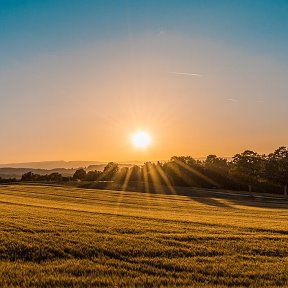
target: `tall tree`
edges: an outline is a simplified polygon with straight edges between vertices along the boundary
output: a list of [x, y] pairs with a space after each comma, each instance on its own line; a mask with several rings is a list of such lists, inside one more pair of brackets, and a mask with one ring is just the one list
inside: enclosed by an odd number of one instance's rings
[[142, 175], [141, 168], [139, 166], [135, 165], [134, 166], [130, 168], [130, 174], [131, 172], [130, 179], [132, 181], [142, 181], [142, 178], [141, 173]]
[[114, 177], [117, 178], [114, 180], [124, 182], [127, 178], [129, 175], [129, 168], [127, 167], [121, 167], [117, 173], [118, 174]]
[[94, 171], [89, 171], [86, 175], [85, 180], [88, 181], [94, 181], [98, 180], [98, 179], [100, 176], [101, 172], [96, 170]]
[[105, 167], [103, 171], [103, 180], [113, 180], [117, 173], [118, 173], [119, 169], [119, 165], [117, 163], [113, 162], [109, 162]]
[[279, 184], [284, 186], [284, 197], [287, 198], [288, 175], [288, 149], [285, 147], [280, 147], [274, 151], [275, 152], [268, 155], [265, 167], [265, 175], [267, 179], [275, 183], [275, 184]]
[[76, 170], [73, 176], [74, 181], [75, 180], [79, 180], [81, 181], [85, 179], [86, 175], [86, 171], [82, 168], [77, 170]]
[[228, 171], [228, 166], [227, 159], [223, 158], [220, 158], [215, 155], [208, 155], [204, 163], [205, 168], [216, 172], [220, 174], [227, 175]]
[[255, 152], [250, 150], [247, 150], [240, 154], [236, 154], [233, 158], [233, 161], [232, 161], [234, 173], [243, 180], [247, 182], [248, 184], [248, 188], [249, 192], [252, 192], [252, 183], [254, 183], [259, 177], [262, 174], [263, 170], [263, 159], [260, 155]]

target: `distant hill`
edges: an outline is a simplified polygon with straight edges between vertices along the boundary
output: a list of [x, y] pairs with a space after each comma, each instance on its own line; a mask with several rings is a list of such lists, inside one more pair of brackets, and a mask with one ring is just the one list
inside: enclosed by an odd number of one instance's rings
[[23, 168], [44, 169], [50, 169], [61, 168], [70, 169], [82, 167], [86, 167], [91, 165], [95, 165], [104, 164], [106, 163], [95, 161], [44, 161], [42, 162], [32, 162], [18, 163], [0, 164], [0, 168]]
[[[106, 165], [106, 163], [104, 164], [90, 165], [84, 169], [88, 172], [89, 171], [96, 171], [94, 170], [102, 171]], [[129, 167], [129, 168], [135, 165], [142, 165], [142, 163], [140, 164], [124, 163], [119, 163], [119, 166], [120, 168], [125, 167]]]
[[[90, 171], [96, 171], [94, 170], [102, 171], [107, 164], [108, 163], [104, 163], [93, 161], [71, 161], [67, 162], [63, 161], [49, 161], [45, 162], [36, 162], [24, 163], [4, 164], [0, 164], [0, 178], [13, 178], [20, 179], [24, 173], [31, 172], [35, 174], [44, 175], [53, 173], [57, 172], [65, 176], [72, 176], [76, 170], [80, 168], [84, 168], [87, 172]], [[141, 165], [141, 162], [137, 162], [129, 161], [130, 162], [118, 164], [121, 167], [130, 167], [134, 165]]]
[[[97, 171], [98, 170], [102, 170], [108, 162], [92, 161], [65, 161], [61, 160], [59, 161], [50, 161], [32, 162], [16, 163], [0, 164], [0, 168], [22, 168], [43, 169], [54, 169], [59, 168], [72, 169], [76, 169], [81, 167], [86, 168], [84, 167], [95, 166]], [[144, 161], [126, 161], [122, 162], [117, 162], [121, 165], [128, 165], [126, 166], [135, 165], [142, 165]], [[99, 169], [99, 167], [100, 166], [103, 168]]]
[[67, 169], [63, 168], [49, 169], [51, 170], [46, 169], [42, 169], [24, 168], [11, 168], [7, 167], [9, 168], [0, 168], [0, 177], [5, 179], [6, 178], [13, 178], [20, 179], [24, 173], [31, 172], [35, 174], [43, 175], [50, 174], [56, 172], [57, 172], [63, 175], [64, 176], [72, 176], [76, 170], [77, 169]]

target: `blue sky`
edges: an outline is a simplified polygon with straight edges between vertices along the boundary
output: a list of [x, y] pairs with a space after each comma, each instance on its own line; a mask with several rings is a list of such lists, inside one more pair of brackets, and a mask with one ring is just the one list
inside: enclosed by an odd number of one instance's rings
[[[246, 0], [156, 1], [38, 0], [0, 0], [0, 137], [1, 141], [0, 162], [13, 162], [55, 160], [87, 160], [112, 161], [169, 159], [174, 154], [202, 157], [212, 153], [221, 156], [232, 156], [245, 148], [268, 154], [279, 146], [288, 145], [288, 137], [286, 131], [288, 99], [287, 79], [288, 75], [288, 1]], [[152, 147], [146, 151], [134, 150], [129, 141], [130, 135], [138, 129], [148, 130], [152, 137]], [[196, 73], [202, 76], [190, 77], [184, 73]]]
[[42, 53], [59, 49], [71, 49], [71, 46], [117, 37], [145, 32], [167, 30], [190, 35], [200, 34], [204, 36], [222, 40], [232, 45], [236, 45], [245, 48], [286, 57], [288, 45], [288, 2], [284, 0], [253, 0], [191, 1], [113, 1], [105, 0], [101, 1], [95, 0], [44, 0], [38, 1], [24, 0], [0, 0], [0, 10], [1, 24], [0, 28], [1, 50], [1, 62], [14, 57], [19, 58]]

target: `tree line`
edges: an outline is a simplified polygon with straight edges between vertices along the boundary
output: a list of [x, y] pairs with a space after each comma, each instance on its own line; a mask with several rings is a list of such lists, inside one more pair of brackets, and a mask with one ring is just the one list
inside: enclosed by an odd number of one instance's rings
[[91, 171], [87, 172], [82, 168], [77, 170], [72, 177], [64, 177], [58, 173], [53, 173], [49, 175], [38, 175], [30, 172], [23, 175], [21, 181], [53, 181], [57, 182], [66, 181], [111, 181], [119, 183], [144, 182], [163, 185], [210, 188], [220, 188], [238, 190], [243, 190], [265, 192], [274, 192], [283, 193], [287, 197], [288, 175], [288, 149], [285, 147], [280, 147], [273, 152], [267, 155], [262, 155], [250, 150], [237, 154], [230, 160], [212, 155], [207, 156], [205, 160], [197, 160], [189, 156], [173, 156], [169, 161], [161, 162], [147, 162], [141, 166], [135, 165], [131, 167], [120, 167], [116, 162], [109, 162], [106, 166], [103, 171]]

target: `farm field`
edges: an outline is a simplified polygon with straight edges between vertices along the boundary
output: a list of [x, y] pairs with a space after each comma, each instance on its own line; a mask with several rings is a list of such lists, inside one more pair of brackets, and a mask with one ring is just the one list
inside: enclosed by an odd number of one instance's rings
[[38, 185], [1, 185], [0, 190], [0, 287], [288, 287], [288, 201], [281, 199], [271, 201], [267, 198], [259, 198], [221, 195], [208, 191], [202, 193], [194, 189], [189, 196], [134, 192], [112, 191]]

